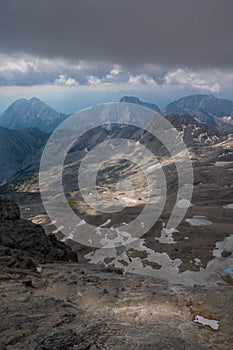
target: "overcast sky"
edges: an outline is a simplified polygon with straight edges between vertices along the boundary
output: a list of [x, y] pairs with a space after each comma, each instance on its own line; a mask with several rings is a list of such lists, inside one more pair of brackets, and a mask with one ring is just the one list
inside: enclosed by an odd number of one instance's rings
[[233, 99], [233, 23], [232, 19], [233, 1], [227, 0], [91, 0], [0, 0], [0, 110], [15, 98], [36, 95], [61, 110], [71, 112], [94, 103], [116, 100], [124, 94], [136, 94], [140, 97], [154, 102], [162, 106], [171, 100], [181, 96], [193, 93], [206, 93]]

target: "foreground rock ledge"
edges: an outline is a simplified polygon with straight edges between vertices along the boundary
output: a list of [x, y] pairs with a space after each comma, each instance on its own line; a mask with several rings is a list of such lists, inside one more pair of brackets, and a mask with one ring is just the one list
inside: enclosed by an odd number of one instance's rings
[[[122, 275], [113, 270], [109, 273], [106, 269], [90, 265], [61, 262], [43, 264], [41, 274], [35, 275], [26, 270], [28, 280], [30, 278], [32, 286], [26, 286], [23, 282], [26, 276], [14, 269], [15, 273], [2, 269], [1, 278], [0, 298], [2, 302], [0, 306], [1, 317], [0, 326], [0, 349], [7, 349], [62, 350], [66, 349], [113, 350], [158, 350], [170, 349], [179, 350], [200, 350], [208, 349], [231, 350], [233, 345], [233, 333], [232, 286], [222, 285], [216, 288], [205, 288], [201, 287], [187, 288], [171, 285], [166, 282], [149, 277], [134, 275]], [[216, 330], [195, 322], [197, 315], [210, 320], [217, 320], [220, 327]]]

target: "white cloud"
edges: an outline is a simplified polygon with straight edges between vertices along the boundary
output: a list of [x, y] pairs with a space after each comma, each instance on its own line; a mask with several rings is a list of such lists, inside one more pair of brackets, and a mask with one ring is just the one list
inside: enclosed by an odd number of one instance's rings
[[[216, 69], [199, 69], [193, 70], [186, 68], [169, 69], [157, 64], [146, 64], [138, 66], [125, 66], [117, 64], [106, 63], [102, 63], [80, 60], [67, 60], [60, 58], [52, 58], [38, 57], [30, 55], [15, 55], [9, 56], [0, 54], [0, 86], [4, 87], [9, 86], [45, 86], [45, 85], [70, 87], [75, 86], [85, 89], [96, 88], [100, 90], [107, 88], [114, 90], [135, 89], [156, 91], [163, 95], [168, 91], [183, 93], [208, 93], [219, 94], [223, 97], [227, 89], [228, 97], [232, 98], [230, 93], [233, 87], [233, 69], [226, 70]], [[168, 97], [172, 99], [173, 95]]]
[[66, 77], [66, 75], [62, 74], [56, 79], [55, 79], [54, 83], [60, 85], [64, 85], [71, 86], [76, 85], [77, 82], [76, 81], [74, 78]]
[[216, 78], [204, 72], [201, 73], [192, 71], [185, 69], [180, 68], [175, 71], [171, 71], [167, 73], [164, 77], [164, 80], [165, 84], [172, 85], [181, 85], [200, 90], [208, 91], [212, 93], [218, 93], [220, 90], [220, 86], [218, 82], [216, 82]]
[[147, 75], [143, 74], [137, 75], [131, 75], [130, 73], [128, 81], [129, 84], [141, 84], [152, 85], [156, 85], [156, 84], [155, 80], [151, 77]]
[[109, 74], [106, 75], [107, 78], [110, 79], [114, 78], [118, 76], [122, 73], [121, 66], [116, 64], [115, 64], [112, 69], [111, 69]]
[[38, 71], [35, 62], [29, 59], [6, 59], [5, 57], [1, 57], [0, 60], [0, 72], [3, 73], [11, 72], [12, 73], [17, 72], [25, 74], [26, 73], [30, 71]]
[[97, 85], [101, 84], [101, 79], [98, 78], [98, 77], [91, 75], [90, 74], [87, 78], [87, 82], [91, 85]]

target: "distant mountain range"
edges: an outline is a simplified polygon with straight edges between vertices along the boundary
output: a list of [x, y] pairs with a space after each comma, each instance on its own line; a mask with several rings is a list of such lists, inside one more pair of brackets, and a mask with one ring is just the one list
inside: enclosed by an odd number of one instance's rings
[[161, 111], [157, 105], [139, 100], [137, 97], [129, 96], [125, 96], [119, 101], [142, 105], [151, 109], [166, 116], [173, 115], [188, 115], [194, 118], [200, 123], [202, 123], [217, 129], [224, 134], [233, 133], [233, 102], [229, 100], [217, 98], [213, 96], [207, 95], [193, 95], [181, 98], [167, 105], [168, 106]]
[[[144, 106], [166, 116], [174, 114], [179, 116], [184, 115], [189, 115], [194, 118], [199, 122], [218, 129], [221, 133], [226, 134], [233, 133], [233, 102], [229, 100], [217, 98], [210, 95], [190, 95], [192, 96], [183, 97], [169, 104], [162, 110], [156, 105], [157, 104], [141, 101], [138, 97], [130, 96], [125, 96], [120, 99], [120, 102], [132, 103]], [[56, 111], [37, 98], [35, 97], [28, 100], [26, 99], [20, 99], [11, 104], [7, 109], [0, 117], [0, 126], [1, 126], [11, 129], [21, 129], [31, 127], [36, 127], [45, 132], [50, 132], [54, 131], [56, 127], [68, 117], [68, 115]]]
[[[52, 109], [37, 98], [33, 98], [29, 100], [18, 100], [14, 103], [4, 112], [0, 118], [0, 124], [6, 125], [9, 129], [0, 126], [0, 185], [14, 177], [19, 178], [27, 178], [34, 174], [38, 173], [41, 153], [47, 141], [49, 136], [48, 132], [53, 131], [67, 116]], [[183, 139], [187, 146], [193, 149], [198, 149], [204, 145], [209, 145], [221, 142], [223, 133], [233, 133], [233, 125], [232, 120], [233, 110], [231, 101], [218, 99], [212, 96], [198, 95], [183, 98], [168, 105], [163, 112], [176, 129], [182, 133]], [[146, 142], [150, 136], [142, 131], [132, 128], [122, 128], [119, 130], [115, 128], [106, 129], [105, 127], [99, 127], [95, 134], [91, 132], [87, 135], [83, 135], [79, 142], [72, 152], [76, 152], [77, 160], [81, 157], [83, 150], [94, 147], [97, 143], [103, 141], [107, 135], [110, 137], [117, 137], [136, 138]], [[119, 101], [141, 105], [151, 109], [158, 113], [162, 113], [158, 106], [154, 104], [142, 101], [138, 98], [125, 96]], [[157, 141], [155, 143], [149, 140], [153, 145], [156, 154], [163, 154], [164, 150]], [[125, 123], [134, 125], [134, 116], [125, 116]], [[90, 117], [89, 123], [93, 124], [93, 117]], [[80, 125], [85, 121], [80, 118]], [[101, 120], [104, 124], [109, 120]], [[17, 128], [23, 130], [11, 130]], [[36, 125], [37, 128], [31, 127]], [[31, 126], [25, 129], [22, 128]]]
[[20, 129], [27, 128], [36, 127], [45, 132], [51, 132], [62, 122], [67, 118], [67, 115], [60, 113], [53, 109], [43, 102], [37, 98], [35, 96], [29, 100], [25, 99], [20, 99], [16, 101], [8, 107], [6, 111], [0, 116], [0, 126], [2, 126], [11, 129]]

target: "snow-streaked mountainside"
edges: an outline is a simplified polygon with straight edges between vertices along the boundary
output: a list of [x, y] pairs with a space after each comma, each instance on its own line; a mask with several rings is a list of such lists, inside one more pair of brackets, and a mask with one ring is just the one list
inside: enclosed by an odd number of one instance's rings
[[67, 115], [60, 113], [53, 109], [43, 102], [37, 98], [35, 96], [29, 100], [25, 99], [20, 99], [16, 101], [8, 107], [6, 111], [0, 116], [0, 125], [7, 128], [12, 129], [21, 129], [25, 128], [36, 127], [45, 132], [51, 132], [62, 122], [67, 118]]
[[[166, 113], [165, 116], [178, 131], [182, 133], [183, 139], [187, 146], [191, 146], [191, 145], [204, 143], [205, 144], [209, 144], [217, 142], [221, 139], [221, 129], [216, 125], [211, 125], [214, 123], [207, 123], [193, 118], [194, 116], [189, 113], [185, 112], [185, 108], [182, 112], [180, 109], [180, 113], [170, 112], [172, 113]], [[124, 102], [136, 104], [144, 106], [153, 110], [161, 114], [162, 112], [157, 105], [150, 103], [142, 101], [139, 98], [131, 96], [125, 96], [119, 100], [120, 102]], [[189, 97], [195, 97], [194, 95]]]
[[193, 117], [198, 121], [206, 124], [212, 127], [217, 128], [224, 133], [233, 133], [233, 102], [229, 100], [217, 98], [213, 96], [209, 95], [192, 95], [185, 97], [181, 98], [171, 103], [166, 107], [164, 111], [166, 115], [175, 114], [179, 115], [188, 114]]

